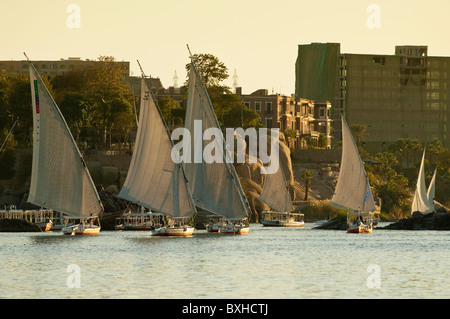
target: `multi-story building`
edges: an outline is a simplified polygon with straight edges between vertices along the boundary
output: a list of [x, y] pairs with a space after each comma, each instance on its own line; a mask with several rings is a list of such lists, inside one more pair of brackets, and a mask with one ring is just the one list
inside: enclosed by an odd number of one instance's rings
[[257, 112], [260, 117], [260, 121], [266, 128], [279, 128], [282, 133], [288, 130], [295, 130], [295, 136], [290, 142], [294, 148], [302, 148], [306, 147], [306, 138], [310, 137], [317, 146], [320, 135], [324, 136], [328, 146], [331, 146], [331, 136], [330, 131], [331, 121], [330, 114], [331, 104], [328, 102], [317, 102], [312, 100], [302, 99], [297, 99], [292, 96], [288, 96], [277, 94], [269, 94], [267, 89], [261, 89], [247, 95], [242, 93], [242, 88], [236, 87], [236, 94], [240, 96], [245, 106]]
[[373, 152], [381, 151], [384, 147], [400, 138], [410, 138], [425, 142], [438, 138], [445, 147], [450, 147], [450, 138], [448, 130], [450, 87], [450, 57], [436, 57], [428, 56], [428, 46], [396, 46], [394, 55], [356, 54], [340, 53], [340, 43], [314, 43], [309, 45], [299, 45], [296, 67], [296, 96], [312, 99], [323, 99], [332, 101], [332, 114], [335, 142], [340, 141], [340, 114], [344, 115], [349, 125], [354, 124], [366, 125], [368, 137], [365, 141], [365, 148]]
[[[69, 57], [68, 59], [52, 60], [46, 60], [32, 61], [34, 67], [38, 70], [41, 75], [58, 75], [63, 74], [69, 71], [73, 68], [78, 66], [85, 67], [92, 64], [97, 63], [101, 63], [97, 60], [91, 60], [89, 59], [83, 60], [79, 57]], [[29, 62], [24, 60], [20, 61], [9, 61], [0, 61], [0, 71], [5, 71], [10, 73], [25, 74], [29, 73]], [[123, 73], [126, 79], [128, 79], [130, 72], [130, 62], [122, 61], [117, 61], [114, 63], [118, 63], [121, 65]]]

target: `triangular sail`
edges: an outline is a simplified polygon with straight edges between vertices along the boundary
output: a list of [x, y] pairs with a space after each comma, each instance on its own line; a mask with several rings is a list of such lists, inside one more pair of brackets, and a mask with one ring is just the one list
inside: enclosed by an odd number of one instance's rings
[[434, 190], [436, 170], [431, 181], [427, 192], [425, 181], [425, 150], [424, 150], [419, 170], [417, 182], [411, 208], [411, 213], [418, 211], [422, 213], [428, 213], [434, 211]]
[[411, 209], [411, 213], [415, 212], [416, 211], [422, 212], [422, 213], [428, 210], [428, 200], [427, 191], [425, 183], [425, 171], [424, 166], [425, 154], [425, 150], [424, 150], [418, 175], [416, 187], [412, 203]]
[[290, 213], [294, 210], [288, 186], [285, 179], [283, 170], [281, 165], [278, 165], [278, 169], [276, 173], [272, 174], [265, 174], [263, 188], [261, 193], [258, 199], [265, 203], [275, 211], [284, 213], [286, 212]]
[[430, 212], [433, 211], [434, 211], [434, 205], [435, 187], [435, 181], [436, 177], [437, 169], [435, 169], [433, 176], [430, 182], [427, 194], [428, 204]]
[[29, 67], [33, 113], [33, 156], [31, 180], [28, 201], [36, 205], [49, 208], [59, 212], [68, 214], [72, 216], [82, 217], [97, 216], [102, 210], [102, 204], [83, 158], [59, 109], [31, 62]]
[[173, 144], [168, 133], [166, 125], [161, 116], [158, 108], [144, 79], [141, 79], [141, 98], [139, 122], [134, 150], [126, 180], [120, 192], [119, 197], [152, 210], [175, 217], [186, 217], [194, 214], [195, 208], [190, 197], [181, 165], [175, 163], [170, 156]]
[[[228, 153], [222, 136], [212, 141], [206, 141], [206, 144], [215, 143], [216, 150], [221, 150], [223, 154], [222, 162], [216, 161], [209, 163], [205, 162], [203, 157], [195, 164], [195, 156], [194, 152], [199, 149], [204, 150], [203, 132], [208, 129], [213, 128], [221, 132], [215, 113], [207, 92], [196, 70], [193, 61], [191, 64], [189, 79], [188, 98], [186, 114], [186, 122], [185, 127], [190, 132], [191, 138], [191, 161], [184, 163], [185, 173], [188, 180], [192, 195], [196, 205], [201, 208], [222, 216], [229, 218], [243, 218], [248, 217], [249, 213], [248, 203], [245, 197], [239, 180], [235, 170], [233, 164], [226, 160]], [[201, 128], [199, 124], [201, 120]]]
[[344, 209], [349, 209], [365, 213], [373, 212], [375, 209], [375, 205], [367, 176], [356, 145], [350, 130], [344, 118], [342, 116], [342, 153], [339, 176], [335, 191], [331, 200], [331, 204], [336, 207]]

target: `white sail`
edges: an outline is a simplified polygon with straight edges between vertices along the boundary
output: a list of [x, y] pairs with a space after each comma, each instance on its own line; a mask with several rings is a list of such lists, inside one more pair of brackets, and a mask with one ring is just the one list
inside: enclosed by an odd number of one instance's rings
[[[233, 164], [225, 159], [228, 155], [223, 136], [219, 137], [213, 141], [206, 141], [206, 144], [215, 143], [215, 149], [222, 152], [222, 162], [214, 161], [211, 163], [206, 163], [203, 157], [195, 164], [195, 150], [204, 149], [204, 145], [195, 145], [195, 143], [204, 143], [202, 136], [206, 129], [214, 128], [221, 133], [219, 125], [212, 105], [205, 87], [204, 87], [196, 70], [193, 62], [191, 62], [189, 80], [188, 97], [185, 126], [191, 135], [191, 156], [192, 160], [188, 163], [184, 162], [185, 173], [188, 180], [191, 193], [196, 205], [201, 208], [222, 216], [229, 218], [243, 218], [248, 217], [249, 213], [248, 204]], [[197, 128], [199, 121], [201, 121], [202, 126]]]
[[435, 187], [435, 181], [436, 177], [437, 169], [435, 169], [432, 179], [431, 179], [427, 193], [428, 204], [430, 212], [434, 211], [434, 205]]
[[428, 190], [427, 192], [425, 181], [425, 148], [424, 150], [420, 167], [415, 191], [412, 203], [411, 209], [411, 213], [418, 211], [422, 213], [429, 213], [434, 211], [434, 205], [435, 185], [436, 169], [429, 186]]
[[83, 158], [59, 109], [36, 70], [30, 62], [30, 77], [33, 114], [33, 156], [31, 180], [28, 201], [36, 205], [49, 208], [59, 212], [79, 217], [97, 216], [103, 209], [100, 199]]
[[261, 193], [258, 199], [265, 203], [275, 211], [280, 212], [286, 212], [290, 213], [294, 210], [288, 187], [281, 165], [278, 165], [278, 169], [276, 173], [272, 174], [265, 174], [263, 188]]
[[119, 194], [120, 198], [133, 202], [149, 209], [175, 217], [186, 217], [194, 214], [195, 208], [190, 197], [181, 165], [174, 162], [171, 157], [171, 152], [173, 145], [162, 117], [149, 89], [144, 79], [141, 79], [141, 103], [137, 136], [128, 174], [124, 184]]
[[375, 206], [367, 175], [362, 162], [351, 132], [344, 118], [342, 116], [342, 152], [339, 177], [335, 190], [331, 200], [331, 204], [336, 207], [344, 209], [349, 209], [365, 213], [373, 212], [375, 210]]
[[428, 209], [428, 199], [426, 187], [425, 182], [425, 173], [424, 166], [425, 154], [425, 150], [424, 150], [419, 171], [416, 187], [412, 203], [411, 212], [412, 213], [416, 211], [423, 212], [427, 211]]

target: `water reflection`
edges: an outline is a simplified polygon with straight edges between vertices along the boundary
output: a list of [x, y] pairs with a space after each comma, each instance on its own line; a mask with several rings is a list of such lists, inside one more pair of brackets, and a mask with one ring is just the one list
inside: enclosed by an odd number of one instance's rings
[[[0, 274], [0, 297], [12, 298], [214, 298], [406, 298], [419, 296], [426, 298], [448, 298], [450, 294], [450, 244], [447, 233], [429, 232], [404, 232], [389, 230], [379, 230], [368, 236], [355, 236], [344, 231], [301, 229], [272, 229], [252, 225], [249, 234], [242, 236], [229, 236], [199, 231], [189, 238], [169, 237], [152, 237], [149, 232], [125, 232], [103, 231], [97, 236], [64, 236], [61, 232], [36, 233], [0, 234], [0, 268], [9, 270]], [[71, 264], [79, 265], [81, 272], [81, 289], [71, 289], [66, 286], [67, 268]], [[381, 288], [376, 290], [367, 288], [367, 267], [372, 264], [379, 265], [381, 270]]]

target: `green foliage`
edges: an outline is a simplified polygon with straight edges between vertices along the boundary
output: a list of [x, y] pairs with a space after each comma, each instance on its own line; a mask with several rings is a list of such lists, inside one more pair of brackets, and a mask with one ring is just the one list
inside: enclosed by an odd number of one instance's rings
[[[97, 129], [103, 132], [102, 143], [106, 145], [107, 131], [113, 129], [113, 120], [117, 118], [118, 113], [122, 112], [125, 104], [117, 102], [125, 100], [131, 105], [133, 98], [129, 84], [124, 81], [124, 77], [120, 64], [114, 63], [114, 57], [99, 56], [100, 63], [93, 64], [85, 69], [83, 89], [83, 93], [92, 107], [92, 116], [93, 122]], [[124, 121], [133, 121], [129, 118], [125, 118]], [[117, 107], [118, 104], [122, 106]]]
[[353, 124], [349, 127], [355, 140], [356, 145], [359, 146], [360, 146], [360, 142], [368, 137], [367, 131], [367, 126], [360, 124]]
[[[179, 125], [183, 123], [184, 116], [186, 111], [182, 109], [179, 102], [170, 97], [164, 97], [166, 98], [159, 99], [158, 102], [159, 107], [161, 111], [163, 117], [165, 121], [169, 126], [178, 124]], [[179, 116], [181, 115], [182, 117]]]
[[[219, 87], [221, 82], [229, 77], [228, 70], [224, 63], [219, 60], [218, 58], [211, 54], [193, 54], [193, 60], [195, 64], [195, 67], [199, 75], [202, 80], [204, 86], [208, 89], [212, 87]], [[191, 65], [190, 63], [185, 65], [188, 77]], [[185, 85], [188, 86], [188, 78]]]
[[223, 127], [230, 127], [228, 128], [237, 127], [241, 127], [245, 128], [252, 127], [262, 127], [262, 125], [259, 121], [259, 116], [257, 112], [246, 107], [242, 102], [239, 96], [235, 94], [228, 94], [228, 98], [224, 100], [229, 102], [229, 111], [222, 115], [222, 123]]
[[337, 218], [341, 221], [346, 221], [346, 211], [342, 210], [330, 205], [329, 200], [313, 200], [309, 202], [307, 206], [301, 210], [305, 217], [305, 221], [310, 221], [328, 219], [332, 219]]
[[313, 176], [313, 172], [309, 171], [310, 170], [306, 170], [301, 173], [301, 177], [304, 179], [305, 187], [305, 196], [304, 200], [307, 201], [308, 199], [309, 187], [311, 183], [311, 180]]

